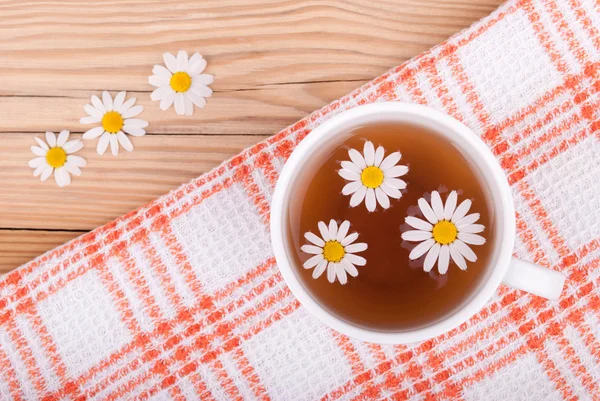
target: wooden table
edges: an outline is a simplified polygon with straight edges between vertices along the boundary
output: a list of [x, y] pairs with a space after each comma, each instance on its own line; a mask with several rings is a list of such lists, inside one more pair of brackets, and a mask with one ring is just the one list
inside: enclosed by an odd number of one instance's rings
[[[181, 0], [173, 1], [127, 0], [95, 2], [83, 0], [40, 1], [1, 0], [0, 11], [0, 272], [8, 271], [46, 251], [146, 203], [210, 169], [236, 153], [270, 135], [400, 63], [431, 47], [493, 11], [502, 0]], [[146, 108], [141, 117], [149, 121], [148, 135], [134, 139], [134, 152], [100, 156], [95, 151], [96, 140], [87, 141], [81, 154], [89, 162], [81, 177], [75, 177], [70, 187], [58, 188], [53, 179], [40, 183], [26, 163], [33, 157], [29, 149], [44, 132], [69, 129], [78, 138], [88, 127], [78, 122], [91, 95], [104, 91], [128, 90]], [[173, 109], [164, 112], [148, 97], [153, 88], [146, 82], [154, 64], [162, 63], [162, 52], [176, 53], [180, 49], [201, 53], [208, 61], [207, 73], [215, 75], [214, 94], [204, 110], [198, 108], [192, 117], [177, 116]]]

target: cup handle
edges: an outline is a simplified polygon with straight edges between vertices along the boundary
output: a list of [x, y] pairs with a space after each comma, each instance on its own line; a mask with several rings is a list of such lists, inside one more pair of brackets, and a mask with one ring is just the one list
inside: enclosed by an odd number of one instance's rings
[[562, 273], [531, 263], [513, 257], [510, 264], [508, 271], [503, 279], [503, 283], [514, 288], [518, 289], [552, 300], [558, 300], [563, 289], [566, 277]]

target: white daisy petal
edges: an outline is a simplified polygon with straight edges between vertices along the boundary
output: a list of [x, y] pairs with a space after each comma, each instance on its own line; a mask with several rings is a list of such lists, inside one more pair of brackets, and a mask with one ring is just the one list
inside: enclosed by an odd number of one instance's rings
[[67, 161], [77, 166], [78, 167], [82, 167], [86, 166], [87, 163], [85, 159], [79, 156], [72, 155], [68, 155], [67, 157]]
[[389, 178], [389, 177], [384, 179], [384, 183], [388, 184], [390, 186], [399, 190], [405, 189], [407, 186], [406, 182], [404, 180], [396, 178]]
[[84, 144], [79, 140], [74, 140], [67, 142], [63, 147], [64, 151], [68, 154], [76, 153], [84, 147]]
[[122, 104], [121, 109], [121, 113], [125, 113], [126, 112], [135, 104], [136, 100], [136, 98], [134, 97], [132, 97], [130, 98]]
[[345, 239], [350, 226], [350, 222], [346, 220], [341, 223], [338, 230], [337, 235], [335, 239], [340, 243]]
[[172, 73], [165, 67], [161, 65], [154, 65], [153, 68], [152, 72], [153, 74], [166, 79], [168, 80], [172, 77]]
[[387, 195], [392, 198], [397, 199], [401, 198], [402, 195], [399, 189], [393, 187], [385, 181], [380, 185], [379, 189], [380, 187], [386, 194]]
[[190, 58], [188, 62], [189, 67], [190, 66], [198, 61], [203, 59], [203, 56], [196, 52]]
[[353, 163], [348, 161], [342, 161], [341, 164], [342, 169], [344, 169], [357, 174], [360, 175], [362, 172], [362, 170], [357, 166]]
[[482, 245], [486, 242], [485, 238], [477, 234], [467, 233], [463, 232], [459, 232], [458, 234], [458, 238], [462, 241], [467, 244], [476, 245]]
[[128, 126], [124, 126], [123, 129], [123, 131], [133, 136], [140, 137], [138, 136], [142, 136], [146, 134], [146, 132], [144, 129], [135, 127]]
[[92, 139], [96, 138], [101, 135], [105, 132], [103, 127], [102, 126], [98, 126], [90, 129], [83, 134], [82, 138], [87, 140], [88, 139]]
[[165, 110], [166, 110], [172, 106], [170, 105], [173, 105], [176, 93], [171, 89], [169, 88], [170, 89], [164, 96], [160, 102], [160, 106], [159, 104], [160, 109]]
[[455, 223], [463, 218], [468, 212], [470, 208], [472, 203], [470, 199], [466, 199], [457, 207], [451, 219], [452, 222]]
[[303, 245], [301, 248], [302, 251], [309, 254], [313, 254], [317, 255], [322, 254], [323, 250], [322, 248], [312, 245]]
[[329, 262], [327, 268], [327, 278], [330, 283], [334, 283], [335, 282], [336, 274], [335, 268], [336, 264], [332, 262]]
[[384, 171], [384, 175], [386, 178], [388, 177], [392, 178], [401, 176], [405, 175], [408, 171], [408, 167], [403, 165], [398, 165], [385, 170]]
[[443, 245], [440, 249], [439, 257], [438, 262], [438, 272], [443, 275], [447, 272], [449, 263], [449, 257], [450, 257], [448, 245]]
[[129, 138], [121, 131], [119, 131], [116, 135], [118, 141], [121, 146], [126, 150], [130, 152], [133, 151], [133, 145]]
[[343, 169], [342, 169], [338, 171], [338, 174], [343, 178], [350, 181], [360, 181], [360, 175], [357, 173], [349, 170]]
[[471, 233], [475, 234], [484, 231], [485, 227], [481, 224], [471, 224], [466, 226], [460, 227], [460, 232], [467, 233]]
[[[170, 84], [170, 79], [165, 77], [156, 75], [151, 75], [153, 76], [148, 77], [148, 83], [151, 85], [160, 89], [162, 88], [166, 88], [171, 89]], [[154, 100], [158, 100], [153, 98], [154, 90], [151, 95], [151, 99]]]
[[365, 160], [362, 155], [358, 151], [354, 149], [350, 149], [348, 152], [349, 156], [352, 161], [361, 171], [367, 167]]
[[376, 206], [376, 201], [375, 192], [373, 188], [368, 188], [366, 194], [365, 200], [365, 204], [367, 208], [368, 211], [372, 212], [375, 210]]
[[199, 74], [201, 75], [193, 76], [192, 79], [193, 84], [202, 85], [209, 85], [213, 83], [214, 81], [214, 76], [210, 74]]
[[353, 194], [350, 200], [350, 205], [351, 207], [355, 207], [361, 203], [365, 197], [367, 192], [367, 188], [366, 187], [361, 185], [359, 189]]
[[363, 257], [353, 254], [347, 254], [343, 257], [351, 263], [357, 266], [362, 266], [366, 265], [366, 259]]
[[424, 198], [420, 198], [418, 201], [418, 205], [422, 213], [427, 220], [432, 224], [438, 223], [438, 219], [435, 213], [429, 204]]
[[57, 141], [57, 147], [63, 147], [63, 146], [67, 141], [69, 137], [69, 131], [67, 130], [62, 130], [58, 136]]
[[80, 168], [74, 164], [67, 161], [64, 165], [64, 166], [69, 173], [74, 175], [79, 176], [83, 173], [82, 172]]
[[107, 112], [113, 110], [113, 101], [111, 96], [108, 91], [103, 91], [102, 96], [103, 103], [105, 108]]
[[33, 168], [37, 168], [37, 167], [46, 165], [46, 161], [45, 157], [36, 157], [38, 158], [31, 159], [28, 163], [29, 167]]
[[304, 235], [305, 238], [312, 243], [317, 246], [322, 247], [325, 245], [325, 241], [324, 241], [312, 232], [306, 232]]
[[348, 253], [357, 253], [365, 251], [368, 247], [369, 246], [365, 243], [355, 243], [345, 247], [345, 251]]
[[196, 94], [201, 97], [205, 98], [206, 97], [211, 97], [213, 93], [212, 89], [205, 85], [193, 83], [190, 91]]
[[444, 216], [444, 209], [442, 201], [440, 195], [437, 191], [433, 191], [431, 194], [431, 206], [436, 216], [438, 221], [443, 220]]
[[459, 229], [461, 228], [472, 224], [479, 220], [481, 214], [477, 213], [473, 213], [473, 214], [468, 215], [459, 220], [455, 223], [457, 228]]
[[467, 260], [471, 262], [475, 262], [477, 259], [477, 257], [470, 247], [460, 240], [454, 240], [453, 244], [457, 251]]
[[186, 94], [192, 102], [192, 103], [198, 107], [203, 108], [206, 106], [206, 102], [205, 98], [199, 95], [195, 92], [192, 90], [193, 91], [188, 91]]
[[355, 193], [361, 186], [362, 188], [362, 183], [359, 179], [358, 181], [354, 181], [347, 184], [343, 187], [342, 192], [343, 195], [349, 195]]
[[331, 218], [328, 229], [329, 231], [329, 238], [331, 239], [335, 239], [337, 238], [338, 228], [337, 222]]
[[151, 100], [156, 101], [158, 101], [164, 98], [164, 97], [168, 92], [173, 91], [171, 87], [169, 86], [160, 86], [152, 92], [150, 96]]
[[175, 96], [174, 102], [176, 113], [179, 115], [185, 115], [185, 104], [184, 97], [183, 93], [176, 93]]
[[47, 165], [43, 171], [40, 178], [41, 181], [44, 181], [49, 178], [52, 173], [54, 170], [51, 166]]
[[192, 63], [190, 62], [188, 66], [187, 73], [192, 77], [194, 77], [198, 75], [203, 72], [206, 67], [207, 63], [206, 59], [201, 59]]
[[425, 241], [424, 241], [419, 244], [411, 251], [409, 255], [409, 259], [414, 260], [419, 258], [424, 254], [435, 244], [435, 240], [431, 238]]
[[127, 119], [134, 117], [141, 113], [144, 109], [142, 105], [137, 105], [128, 109], [128, 110], [121, 114], [122, 118]]
[[319, 221], [318, 226], [321, 237], [326, 242], [330, 240], [331, 238], [329, 235], [329, 230], [327, 226], [323, 221]]
[[95, 117], [87, 116], [81, 118], [80, 121], [81, 124], [92, 124], [97, 123], [101, 121], [102, 120]]
[[412, 242], [423, 241], [432, 238], [432, 233], [429, 231], [414, 230], [410, 230], [405, 232], [401, 234], [402, 239]]
[[377, 200], [379, 204], [382, 208], [387, 209], [390, 207], [390, 202], [389, 198], [382, 189], [378, 187], [379, 188], [375, 188], [375, 195]]
[[345, 270], [339, 262], [337, 265], [336, 263], [335, 269], [337, 278], [340, 283], [340, 284], [345, 285], [347, 282], [347, 275]]
[[57, 183], [60, 187], [68, 186], [71, 182], [71, 179], [69, 174], [65, 167], [60, 167], [62, 168], [55, 169], [55, 179]]
[[188, 56], [186, 51], [182, 50], [180, 50], [177, 55], [177, 70], [180, 71], [186, 71], [188, 67]]
[[91, 102], [93, 106], [97, 109], [103, 114], [107, 111], [106, 110], [102, 102], [96, 95], [92, 95], [91, 98]]
[[126, 94], [126, 92], [124, 91], [120, 91], [115, 97], [113, 103], [113, 109], [118, 112], [121, 112], [121, 108], [123, 104]]
[[163, 59], [166, 67], [168, 68], [171, 73], [173, 73], [177, 72], [177, 60], [173, 54], [167, 52], [163, 54]]
[[340, 263], [340, 264], [349, 275], [353, 277], [357, 277], [358, 275], [358, 271], [355, 266], [346, 259], [344, 257]]
[[144, 128], [148, 126], [148, 122], [144, 120], [140, 119], [130, 118], [124, 121], [124, 126], [132, 127], [137, 128]]
[[34, 137], [34, 138], [38, 144], [42, 149], [46, 151], [49, 150], [49, 146], [41, 139], [37, 137]]
[[430, 231], [433, 229], [433, 225], [428, 222], [416, 217], [408, 216], [405, 218], [405, 222], [412, 227], [419, 230], [425, 230]]
[[455, 191], [451, 191], [451, 192], [446, 200], [445, 206], [444, 207], [443, 218], [446, 220], [450, 220], [455, 210], [457, 202], [457, 192]]
[[39, 176], [48, 166], [45, 164], [43, 164], [39, 166], [34, 170], [33, 175], [35, 177]]
[[324, 258], [322, 254], [318, 254], [318, 255], [313, 256], [303, 263], [304, 270], [305, 269], [309, 269], [314, 267], [320, 263]]
[[364, 147], [363, 152], [365, 161], [367, 166], [373, 166], [374, 164], [375, 156], [375, 152], [373, 144], [371, 141], [366, 141], [364, 145]]
[[100, 121], [105, 113], [105, 112], [102, 111], [88, 104], [84, 105], [84, 111], [90, 116], [99, 121]]
[[441, 247], [439, 243], [435, 243], [430, 249], [427, 254], [424, 261], [424, 271], [427, 272], [431, 271], [437, 260], [440, 252]]
[[97, 152], [99, 155], [103, 155], [107, 149], [110, 141], [110, 138], [111, 134], [107, 132], [105, 132], [100, 138], [97, 145]]
[[458, 250], [456, 247], [455, 243], [453, 243], [449, 245], [450, 256], [451, 254], [452, 259], [457, 266], [462, 270], [466, 270], [467, 269], [466, 262], [463, 256]]
[[326, 269], [328, 264], [327, 260], [323, 259], [316, 267], [313, 271], [312, 277], [315, 279], [319, 278], [323, 273]]
[[118, 154], [119, 149], [118, 142], [116, 135], [112, 134], [111, 134], [109, 138], [111, 150], [111, 153], [115, 156], [119, 155]]
[[31, 146], [30, 148], [33, 154], [40, 157], [45, 157], [47, 152], [47, 150], [45, 150], [37, 146]]
[[193, 115], [194, 107], [193, 108], [194, 105], [192, 101], [188, 95], [184, 95], [185, 115], [189, 116]]
[[381, 170], [385, 171], [389, 169], [395, 165], [401, 159], [401, 155], [400, 152], [393, 152], [384, 159], [379, 166]]
[[346, 246], [351, 244], [358, 238], [359, 234], [355, 232], [355, 233], [350, 234], [344, 238], [341, 242], [342, 247], [343, 246]]
[[383, 160], [385, 150], [384, 149], [382, 146], [380, 146], [376, 149], [374, 159], [374, 166], [379, 167], [381, 163]]
[[46, 142], [48, 143], [49, 147], [56, 147], [56, 137], [54, 133], [52, 132], [46, 132]]

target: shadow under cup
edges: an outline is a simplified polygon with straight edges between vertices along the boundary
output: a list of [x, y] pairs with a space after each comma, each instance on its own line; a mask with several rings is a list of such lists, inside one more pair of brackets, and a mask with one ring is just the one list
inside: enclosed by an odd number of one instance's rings
[[[496, 216], [506, 216], [503, 206], [506, 200], [495, 196], [498, 191], [498, 171], [488, 171], [489, 164], [498, 162], [478, 158], [481, 151], [490, 151], [470, 130], [449, 117], [444, 121], [426, 116], [427, 108], [412, 105], [419, 113], [398, 113], [393, 108], [379, 112], [371, 105], [372, 112], [358, 113], [350, 119], [327, 122], [315, 130], [300, 143], [283, 170], [274, 199], [274, 210], [271, 224], [277, 260], [285, 280], [301, 303], [325, 323], [343, 333], [369, 341], [395, 343], [418, 340], [442, 333], [461, 323], [483, 306], [498, 285], [504, 273], [497, 268], [500, 258], [507, 265], [506, 249], [513, 245], [504, 232], [508, 224]], [[486, 244], [476, 249], [478, 260], [473, 263], [467, 262], [467, 271], [461, 271], [452, 261], [446, 275], [423, 271], [423, 257], [411, 262], [407, 256], [416, 244], [401, 240], [401, 232], [412, 229], [404, 223], [404, 216], [415, 215], [422, 218], [416, 205], [419, 197], [427, 197], [434, 190], [439, 190], [444, 202], [452, 189], [459, 189], [459, 202], [468, 198], [474, 201], [469, 213], [481, 213], [480, 223], [485, 225]], [[367, 213], [364, 203], [354, 208], [349, 208], [349, 197], [341, 195], [341, 189], [346, 182], [337, 174], [342, 160], [349, 160], [347, 151], [351, 147], [361, 151], [366, 139], [385, 147], [386, 155], [398, 149], [402, 154], [401, 164], [409, 165], [409, 173], [403, 178], [409, 184], [398, 201], [391, 199], [393, 207], [384, 211], [380, 206], [374, 213]], [[327, 282], [326, 273], [317, 279], [312, 279], [312, 269], [304, 269], [301, 264], [311, 256], [304, 254], [299, 248], [307, 242], [302, 235], [309, 230], [318, 235], [317, 221], [328, 223], [331, 218], [337, 221], [348, 220], [351, 224], [350, 232], [359, 232], [358, 242], [367, 242], [370, 248], [360, 255], [367, 259], [367, 266], [358, 267], [359, 274], [345, 285]], [[464, 128], [463, 132], [457, 132], [447, 121], [454, 122]], [[387, 241], [376, 235], [378, 230], [389, 234]], [[421, 176], [410, 173], [426, 170]], [[402, 333], [409, 335], [397, 337], [388, 336]], [[465, 133], [476, 138], [463, 139]], [[447, 168], [450, 159], [452, 168]]]

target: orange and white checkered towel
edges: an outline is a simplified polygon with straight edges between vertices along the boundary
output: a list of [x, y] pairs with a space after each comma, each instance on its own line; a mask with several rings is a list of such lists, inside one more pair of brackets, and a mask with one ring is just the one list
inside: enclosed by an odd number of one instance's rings
[[[600, 182], [600, 6], [593, 0], [524, 0], [510, 1], [484, 20], [426, 53], [394, 69], [190, 183], [140, 209], [48, 253], [4, 277], [0, 283], [0, 398], [17, 400], [94, 399], [185, 400], [262, 399], [281, 400], [394, 399], [537, 400], [600, 400], [600, 197], [597, 189]], [[270, 198], [281, 167], [292, 149], [311, 129], [341, 111], [364, 103], [398, 100], [428, 104], [463, 121], [484, 139], [496, 155], [512, 184], [517, 213], [518, 238], [515, 252], [519, 257], [562, 271], [569, 277], [561, 300], [553, 303], [503, 286], [481, 312], [462, 326], [438, 338], [408, 346], [379, 346], [350, 339], [325, 327], [300, 306], [282, 280], [273, 257], [268, 232]]]

